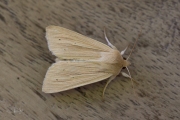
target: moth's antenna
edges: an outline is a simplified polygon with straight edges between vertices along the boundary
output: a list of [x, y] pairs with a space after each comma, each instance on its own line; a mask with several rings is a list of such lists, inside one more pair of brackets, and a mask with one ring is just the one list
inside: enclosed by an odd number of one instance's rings
[[106, 33], [106, 28], [104, 26], [104, 36], [109, 46], [114, 49], [118, 49], [113, 45], [112, 45], [110, 41], [108, 39]]
[[142, 28], [141, 31], [138, 35], [138, 37], [137, 37], [132, 49], [131, 50], [131, 51], [127, 59], [128, 60], [132, 53], [136, 45], [137, 41], [140, 37], [142, 32]]

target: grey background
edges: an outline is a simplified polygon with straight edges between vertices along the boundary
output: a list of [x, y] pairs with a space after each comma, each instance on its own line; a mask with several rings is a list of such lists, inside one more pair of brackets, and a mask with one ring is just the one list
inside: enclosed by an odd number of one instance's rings
[[[180, 34], [180, 1], [176, 0], [108, 0], [93, 0], [89, 1], [77, 0], [22, 0], [1, 0], [0, 3], [0, 93], [0, 120], [21, 120], [25, 119], [30, 120], [73, 120], [77, 119], [86, 120], [115, 120], [119, 119], [126, 120], [167, 120], [171, 119], [176, 120], [180, 119], [180, 84], [179, 80], [180, 74], [180, 53], [180, 44], [179, 40]], [[110, 40], [119, 50], [123, 50], [130, 42], [131, 45], [142, 29], [142, 34], [137, 46], [130, 59], [131, 65], [129, 67], [132, 77], [140, 84], [136, 84], [133, 91], [130, 80], [121, 76], [116, 77], [107, 88], [104, 103], [102, 100], [102, 92], [107, 80], [100, 82], [63, 92], [54, 94], [46, 94], [41, 91], [44, 77], [49, 66], [53, 63], [55, 58], [48, 49], [45, 37], [45, 28], [49, 25], [58, 25], [75, 31], [102, 42], [106, 44], [103, 34], [103, 28], [107, 27], [107, 35]], [[127, 57], [128, 53], [124, 56]]]

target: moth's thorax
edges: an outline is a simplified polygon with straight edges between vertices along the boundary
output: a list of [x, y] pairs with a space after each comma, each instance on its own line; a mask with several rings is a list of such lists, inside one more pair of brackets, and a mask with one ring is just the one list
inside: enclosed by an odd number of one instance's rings
[[100, 56], [101, 57], [97, 60], [100, 61], [107, 63], [113, 64], [118, 63], [122, 60], [123, 60], [123, 59], [119, 53], [119, 51], [115, 50], [111, 50], [113, 51], [105, 52], [101, 52]]
[[[100, 54], [99, 58], [96, 58], [98, 59], [93, 61], [96, 62], [100, 63], [100, 66], [102, 66], [107, 69], [103, 71], [109, 71], [107, 72], [114, 74], [112, 75], [117, 75], [122, 68], [123, 66], [123, 59], [119, 52], [119, 51], [112, 49], [112, 50], [105, 52], [100, 52]], [[104, 67], [105, 66], [107, 67]]]
[[126, 60], [124, 60], [122, 56], [118, 50], [114, 50], [114, 62], [117, 63], [118, 66], [120, 70], [121, 69], [124, 67], [126, 67], [130, 65], [130, 62]]

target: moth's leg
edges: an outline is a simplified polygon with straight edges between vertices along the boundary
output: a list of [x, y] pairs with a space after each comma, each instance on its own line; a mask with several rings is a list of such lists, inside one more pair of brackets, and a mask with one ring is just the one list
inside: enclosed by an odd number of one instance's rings
[[132, 79], [132, 81], [136, 83], [137, 84], [139, 84], [137, 81], [132, 78], [131, 77], [131, 76], [124, 72], [121, 72], [121, 74], [125, 77]]
[[104, 99], [104, 94], [106, 89], [108, 85], [116, 76], [111, 76], [107, 82], [103, 90], [103, 94], [102, 96]]
[[107, 42], [110, 47], [114, 49], [118, 49], [113, 45], [111, 44], [106, 35], [106, 32], [104, 28], [104, 35]]
[[119, 53], [122, 55], [123, 55], [127, 49], [129, 47], [127, 46], [124, 50]]
[[121, 72], [121, 73], [124, 77], [131, 78], [131, 76], [124, 72]]

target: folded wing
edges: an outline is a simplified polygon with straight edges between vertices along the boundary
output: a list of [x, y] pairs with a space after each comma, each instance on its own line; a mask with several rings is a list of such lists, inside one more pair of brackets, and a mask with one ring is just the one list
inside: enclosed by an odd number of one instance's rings
[[108, 52], [113, 50], [108, 46], [102, 43], [87, 37], [73, 31], [69, 30], [68, 29], [56, 26], [48, 26], [46, 29], [46, 38], [48, 42], [48, 46], [51, 52], [60, 59], [80, 60], [96, 60], [100, 58], [102, 52]]
[[51, 93], [63, 91], [78, 87], [82, 86], [96, 82], [100, 81], [104, 79], [108, 78], [117, 72], [117, 69], [115, 65], [108, 64], [95, 62], [90, 62], [66, 61], [60, 61], [53, 64], [52, 65], [48, 70], [44, 79], [42, 91], [46, 93]]

